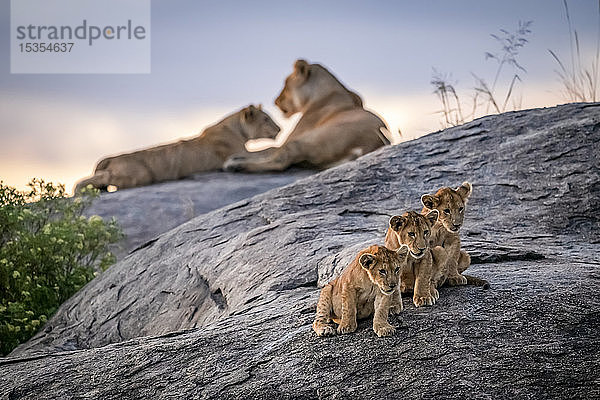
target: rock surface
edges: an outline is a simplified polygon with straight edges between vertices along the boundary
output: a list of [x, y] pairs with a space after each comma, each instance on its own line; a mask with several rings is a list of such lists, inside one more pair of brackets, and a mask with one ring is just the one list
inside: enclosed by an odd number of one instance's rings
[[[600, 104], [572, 104], [554, 108], [523, 111], [488, 117], [367, 155], [358, 160], [192, 219], [143, 246], [98, 277], [62, 306], [43, 331], [0, 362], [0, 398], [202, 398], [485, 398], [543, 399], [600, 397], [600, 300], [597, 295], [600, 284]], [[468, 273], [490, 280], [490, 291], [474, 287], [441, 288], [439, 302], [433, 307], [415, 309], [407, 297], [403, 314], [390, 320], [399, 328], [395, 336], [380, 339], [372, 332], [370, 319], [362, 322], [355, 334], [318, 339], [310, 329], [318, 296], [317, 281], [325, 281], [351, 257], [350, 247], [383, 239], [389, 215], [420, 208], [419, 196], [446, 185], [456, 186], [468, 179], [474, 187], [461, 236], [474, 261]]]
[[252, 174], [236, 174], [224, 172], [210, 172], [197, 174], [187, 179], [109, 193], [104, 193], [86, 210], [85, 215], [98, 215], [108, 219], [116, 217], [122, 227], [126, 237], [112, 249], [119, 260], [130, 252], [161, 234], [197, 216], [267, 191], [271, 189], [283, 186], [315, 173], [307, 170], [294, 170], [281, 174], [272, 173]]

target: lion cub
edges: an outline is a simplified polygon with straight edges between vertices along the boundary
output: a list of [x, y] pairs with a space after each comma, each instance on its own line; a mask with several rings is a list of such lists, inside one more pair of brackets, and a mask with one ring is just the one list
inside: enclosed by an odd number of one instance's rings
[[359, 252], [353, 262], [344, 270], [340, 276], [332, 281], [323, 288], [320, 295], [313, 327], [318, 336], [334, 335], [336, 331], [330, 323], [332, 321], [338, 324], [337, 333], [342, 334], [353, 332], [357, 329], [357, 319], [362, 319], [374, 314], [373, 321], [373, 330], [379, 337], [388, 336], [394, 333], [396, 329], [387, 321], [391, 301], [397, 291], [401, 271], [406, 265], [408, 250], [406, 246], [399, 247], [397, 251], [390, 250], [383, 246], [373, 245]]
[[470, 255], [461, 249], [461, 243], [459, 235], [459, 230], [463, 223], [466, 204], [472, 192], [472, 186], [469, 182], [465, 182], [455, 190], [449, 187], [440, 188], [434, 195], [426, 194], [420, 198], [424, 206], [422, 213], [427, 214], [434, 210], [438, 211], [439, 216], [431, 231], [430, 246], [442, 246], [446, 252], [446, 264], [438, 266], [441, 275], [436, 283], [437, 288], [447, 282], [450, 286], [467, 285], [467, 278], [461, 274], [470, 266]]
[[[403, 245], [408, 246], [410, 254], [406, 266], [402, 271], [401, 280], [401, 293], [413, 291], [413, 302], [416, 307], [433, 305], [440, 296], [433, 282], [437, 279], [433, 267], [435, 258], [436, 264], [445, 260], [445, 251], [440, 247], [430, 248], [430, 239], [433, 227], [437, 220], [439, 214], [436, 209], [424, 215], [411, 211], [407, 212], [400, 216], [393, 216], [390, 220], [385, 239], [385, 246], [393, 251]], [[400, 293], [395, 298], [392, 306], [396, 308], [399, 301], [401, 305]]]

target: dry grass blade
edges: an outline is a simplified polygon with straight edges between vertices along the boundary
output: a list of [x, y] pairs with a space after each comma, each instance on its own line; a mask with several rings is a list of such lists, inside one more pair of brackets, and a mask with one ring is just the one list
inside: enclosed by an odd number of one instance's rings
[[516, 74], [515, 74], [512, 79], [506, 96], [504, 101], [502, 109], [505, 110], [508, 102], [511, 97], [515, 83], [518, 81], [521, 81], [520, 77]]
[[[495, 70], [491, 87], [488, 85], [487, 81], [472, 73], [476, 83], [471, 101], [470, 114], [465, 115], [464, 110], [470, 108], [466, 108], [453, 84], [449, 83], [449, 77], [445, 76], [434, 69], [430, 83], [434, 87], [434, 91], [441, 103], [443, 109], [438, 112], [443, 116], [442, 127], [455, 126], [473, 119], [477, 115], [484, 115], [477, 110], [483, 106], [486, 114], [491, 110], [496, 113], [504, 112], [515, 92], [516, 84], [521, 81], [518, 71], [526, 72], [525, 68], [517, 60], [520, 51], [528, 42], [526, 36], [531, 33], [532, 21], [520, 22], [517, 29], [514, 33], [504, 29], [500, 30], [501, 34], [490, 34], [499, 43], [499, 49], [496, 53], [484, 52], [485, 60], [494, 60], [497, 65]], [[507, 89], [501, 108], [496, 99], [499, 95], [496, 87], [507, 68], [514, 68]], [[513, 99], [512, 103], [515, 110], [522, 100]]]
[[445, 126], [455, 126], [464, 123], [464, 118], [461, 107], [460, 100], [454, 87], [451, 83], [448, 82], [448, 77], [445, 77], [434, 69], [433, 76], [430, 83], [434, 86], [434, 92], [438, 97], [442, 104], [442, 109], [440, 112], [444, 117], [444, 122]]
[[474, 88], [478, 92], [484, 95], [487, 99], [489, 103], [494, 109], [497, 114], [502, 112], [498, 105], [496, 101], [493, 93], [490, 89], [485, 81], [474, 74], [472, 74], [478, 83], [478, 86]]
[[556, 54], [555, 52], [550, 49], [548, 49], [549, 52], [559, 65], [565, 76], [568, 75], [568, 72], [564, 65], [560, 59]]
[[571, 101], [582, 101], [580, 102], [596, 101], [598, 90], [598, 68], [600, 57], [600, 0], [598, 2], [598, 35], [596, 39], [596, 48], [595, 57], [591, 62], [589, 67], [584, 67], [585, 63], [582, 56], [582, 47], [578, 31], [574, 28], [569, 9], [567, 0], [563, 0], [566, 20], [569, 32], [569, 37], [571, 61], [570, 68], [567, 68], [557, 53], [550, 49], [548, 51], [559, 66], [560, 70], [556, 72], [563, 87], [563, 94], [566, 100]]

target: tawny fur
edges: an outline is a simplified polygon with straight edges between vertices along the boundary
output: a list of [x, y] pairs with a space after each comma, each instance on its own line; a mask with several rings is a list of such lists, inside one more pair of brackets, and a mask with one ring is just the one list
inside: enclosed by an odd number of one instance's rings
[[[433, 282], [437, 277], [433, 268], [433, 259], [440, 260], [446, 256], [441, 248], [430, 248], [429, 242], [432, 229], [438, 217], [437, 211], [433, 211], [426, 216], [413, 211], [409, 211], [400, 216], [391, 217], [385, 239], [385, 247], [394, 250], [405, 244], [410, 249], [406, 267], [402, 269], [401, 284], [401, 293], [413, 292], [413, 302], [416, 307], [433, 305], [439, 299], [439, 294]], [[399, 300], [395, 298], [394, 305]]]
[[467, 202], [472, 192], [472, 186], [469, 182], [465, 182], [456, 189], [445, 187], [441, 188], [434, 195], [426, 194], [421, 197], [423, 205], [422, 214], [426, 214], [436, 209], [439, 214], [439, 218], [433, 227], [430, 242], [430, 247], [441, 246], [446, 253], [445, 262], [434, 262], [434, 269], [439, 277], [434, 281], [436, 288], [446, 283], [451, 286], [464, 285], [468, 283], [480, 286], [489, 286], [487, 281], [461, 274], [470, 266], [470, 256], [466, 251], [461, 249], [459, 231], [463, 224]]
[[233, 154], [246, 153], [245, 143], [250, 139], [263, 138], [275, 138], [281, 128], [260, 108], [252, 105], [226, 117], [216, 124], [205, 129], [201, 135], [193, 138], [129, 153], [110, 157], [101, 160], [97, 165], [93, 176], [82, 180], [75, 187], [76, 194], [84, 187], [91, 185], [96, 188], [104, 189], [111, 185], [121, 189], [142, 186], [164, 181], [179, 179], [199, 172], [222, 169], [224, 161]]
[[362, 101], [358, 95], [345, 87], [325, 68], [318, 64], [310, 64], [304, 60], [297, 60], [292, 73], [285, 81], [285, 86], [275, 102], [287, 118], [299, 112], [302, 116], [282, 146], [243, 156], [234, 156], [225, 163], [225, 169], [233, 171], [282, 171], [293, 165], [301, 165], [321, 169], [354, 159], [390, 142], [382, 133], [381, 128], [387, 129], [383, 121], [377, 116], [363, 108]]
[[[313, 328], [317, 335], [322, 336], [354, 332], [357, 327], [357, 320], [366, 318], [373, 315], [373, 330], [379, 336], [388, 336], [394, 333], [396, 329], [387, 321], [392, 299], [398, 291], [401, 270], [406, 266], [408, 249], [405, 245], [394, 252], [383, 246], [374, 245], [362, 250], [340, 276], [329, 283], [322, 289], [317, 306], [316, 316], [313, 324]], [[338, 324], [337, 329], [332, 324]]]

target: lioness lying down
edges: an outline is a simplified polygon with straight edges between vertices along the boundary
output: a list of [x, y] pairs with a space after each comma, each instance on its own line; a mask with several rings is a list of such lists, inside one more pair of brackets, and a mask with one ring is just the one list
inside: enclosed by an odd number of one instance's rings
[[408, 247], [402, 246], [396, 251], [392, 251], [383, 246], [373, 245], [359, 252], [353, 262], [344, 270], [340, 276], [329, 283], [322, 289], [317, 306], [316, 318], [313, 323], [313, 328], [317, 335], [321, 336], [334, 335], [336, 331], [330, 322], [338, 323], [337, 333], [342, 334], [353, 332], [357, 329], [357, 318], [362, 319], [374, 314], [373, 321], [373, 329], [378, 336], [388, 336], [394, 333], [395, 329], [387, 320], [392, 299], [398, 290], [401, 271], [406, 264], [408, 252]]
[[314, 168], [323, 169], [354, 159], [390, 143], [380, 130], [387, 127], [380, 118], [363, 108], [362, 100], [358, 95], [345, 87], [325, 68], [318, 64], [310, 64], [303, 60], [297, 60], [294, 66], [294, 70], [285, 81], [285, 86], [275, 102], [286, 118], [300, 112], [302, 116], [282, 147], [269, 149], [259, 152], [233, 157], [225, 163], [224, 168], [231, 171], [280, 171], [297, 164]]
[[109, 157], [101, 160], [95, 168], [94, 175], [77, 183], [75, 190], [76, 195], [84, 187], [88, 185], [101, 189], [106, 189], [110, 184], [120, 189], [142, 186], [164, 181], [179, 179], [200, 172], [221, 169], [225, 160], [233, 154], [246, 152], [245, 144], [249, 139], [266, 138], [274, 139], [281, 128], [261, 108], [251, 105], [226, 117], [214, 125], [207, 128], [197, 137], [130, 153]]

